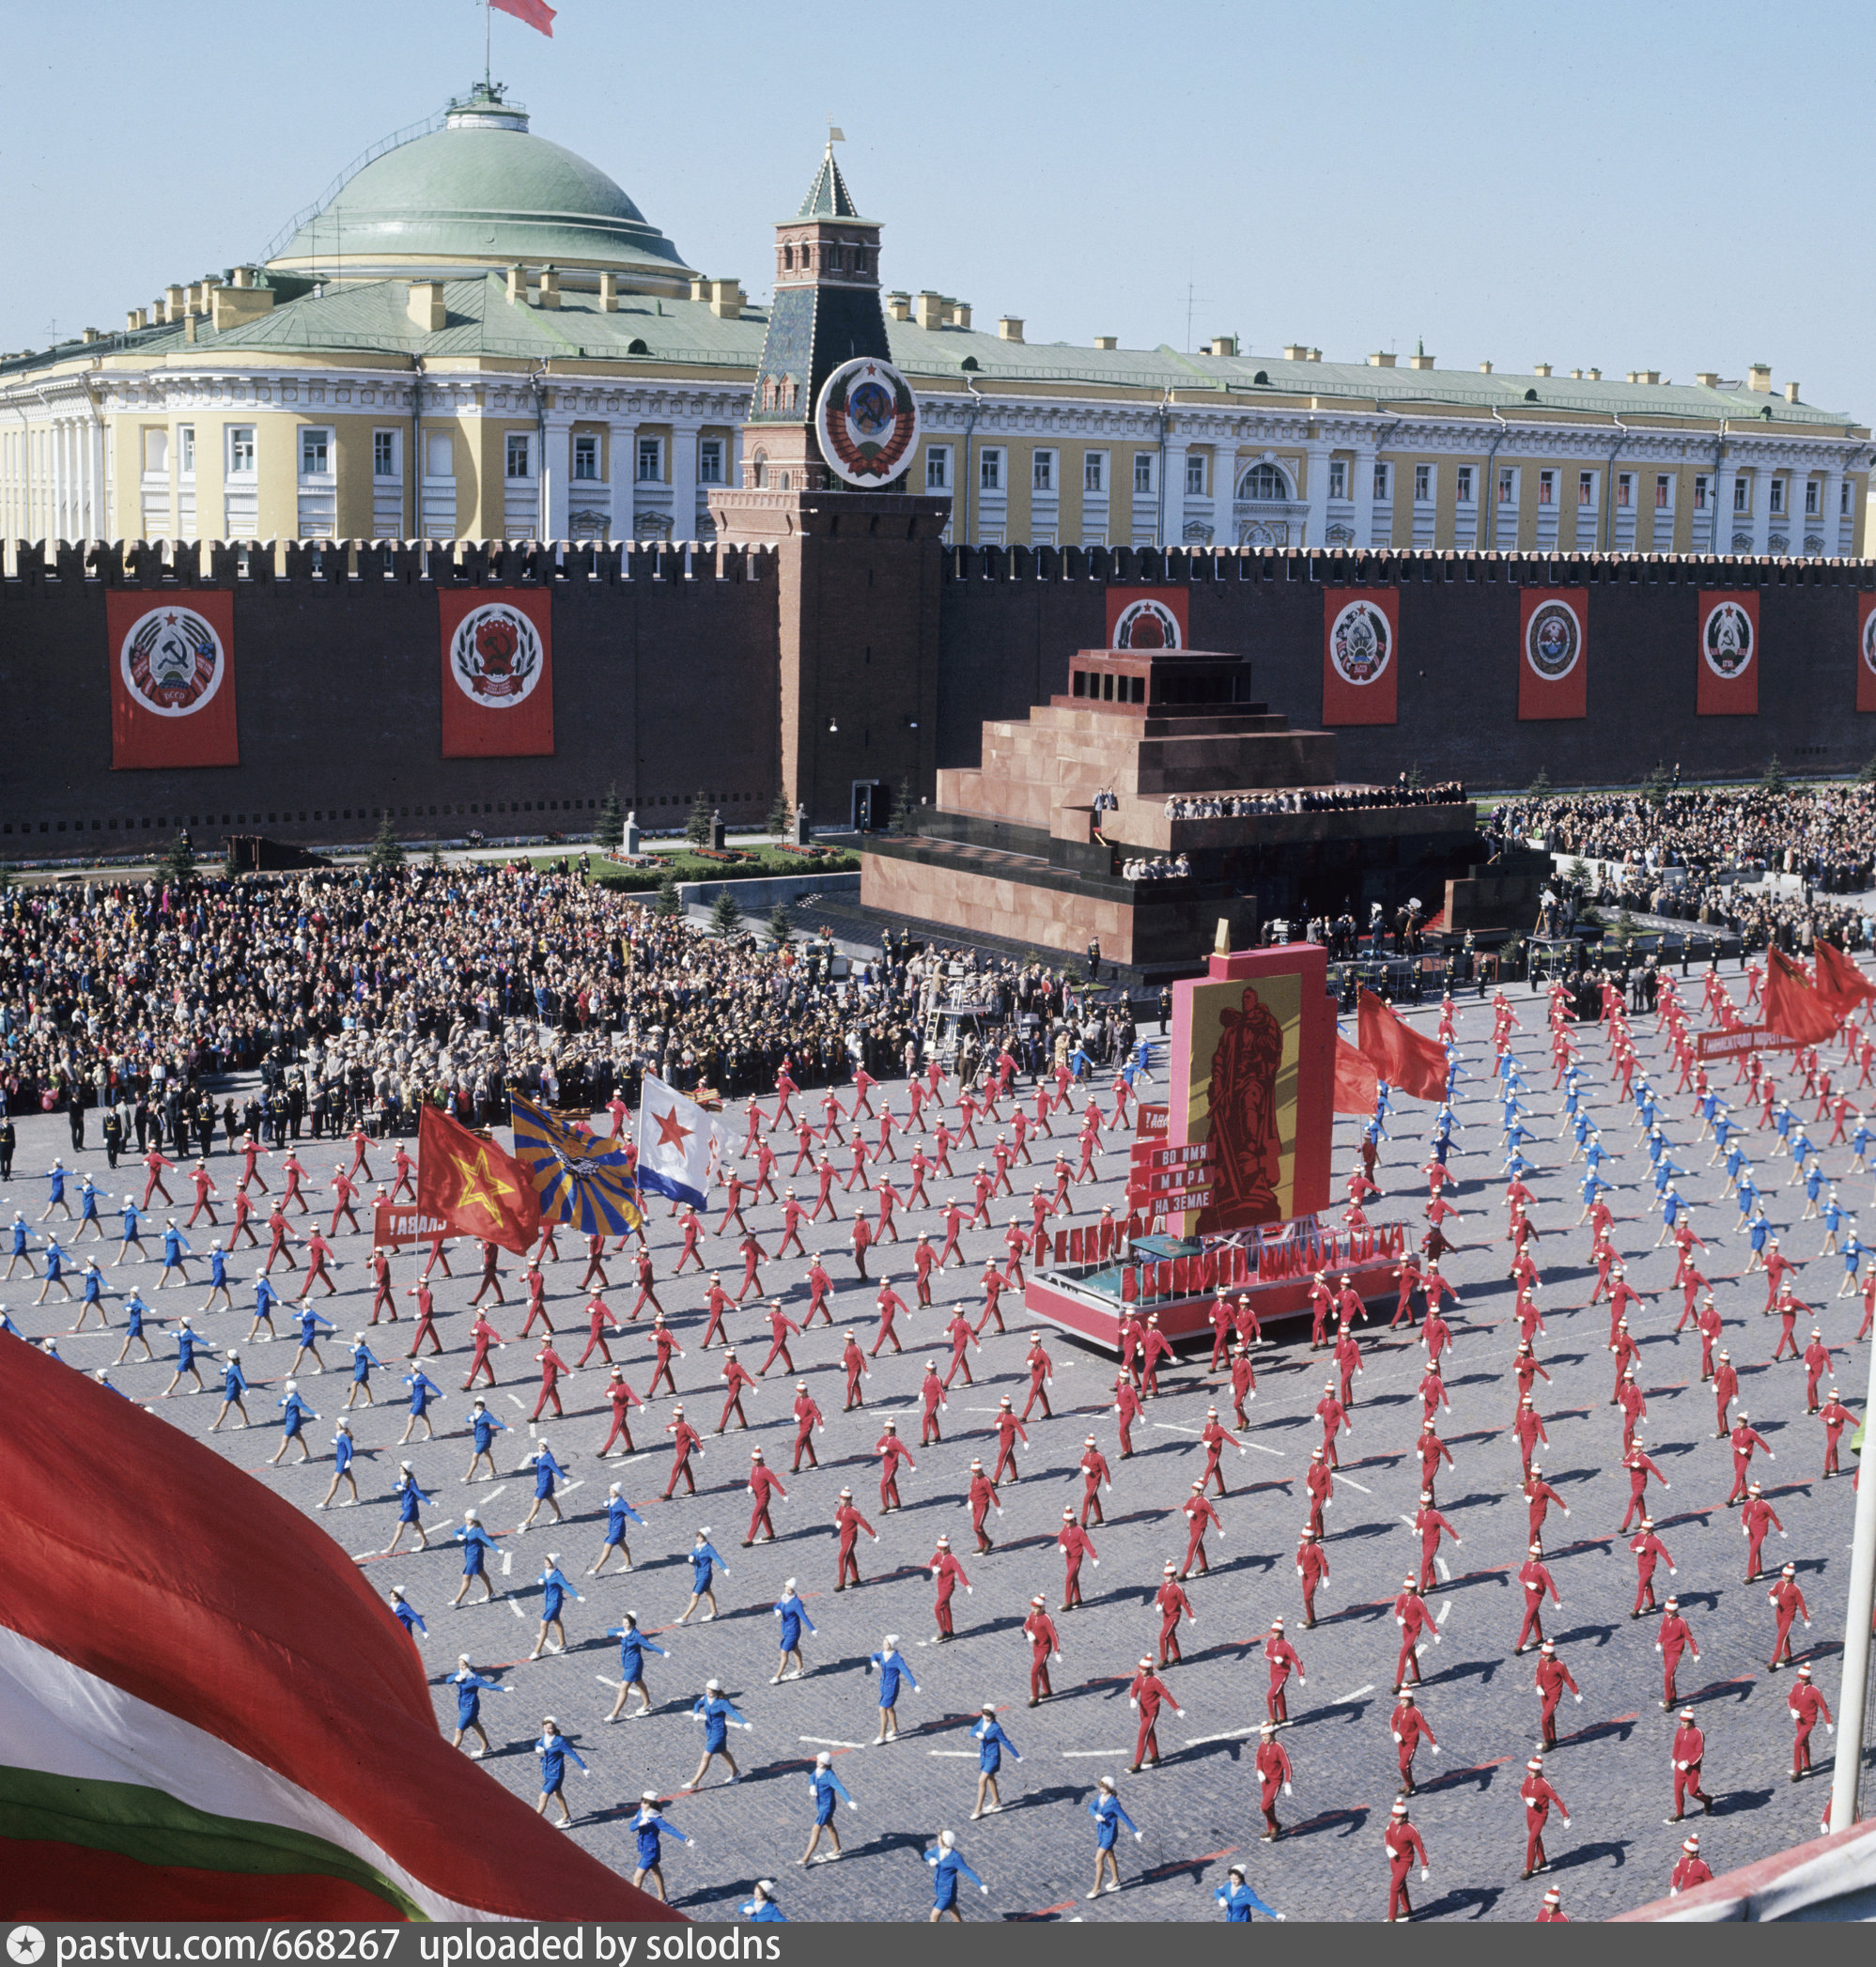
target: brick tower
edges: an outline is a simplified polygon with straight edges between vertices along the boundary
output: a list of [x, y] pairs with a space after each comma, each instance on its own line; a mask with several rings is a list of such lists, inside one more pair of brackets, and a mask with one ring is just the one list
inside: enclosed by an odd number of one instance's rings
[[781, 698], [781, 780], [790, 798], [821, 826], [882, 826], [903, 785], [924, 798], [935, 783], [940, 538], [951, 510], [949, 498], [907, 495], [903, 473], [886, 488], [855, 489], [828, 467], [814, 425], [815, 402], [830, 373], [856, 357], [891, 361], [879, 286], [879, 225], [860, 217], [834, 157], [831, 140], [798, 214], [777, 225], [774, 294], [762, 358], [743, 431], [742, 485], [712, 492], [709, 503], [720, 541], [767, 545], [777, 550]]

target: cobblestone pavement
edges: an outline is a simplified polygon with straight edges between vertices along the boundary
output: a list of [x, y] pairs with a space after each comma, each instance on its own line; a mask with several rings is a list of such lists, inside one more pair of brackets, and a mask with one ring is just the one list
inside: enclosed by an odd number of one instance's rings
[[[436, 1438], [405, 1448], [436, 1506], [430, 1549], [385, 1558], [411, 1324], [373, 1331], [378, 1406], [352, 1416], [363, 1453], [359, 1506], [318, 1517], [383, 1588], [398, 1584], [424, 1616], [440, 1726], [454, 1726], [445, 1675], [465, 1650], [513, 1691], [484, 1698], [495, 1751], [483, 1772], [532, 1800], [537, 1728], [552, 1711], [591, 1766], [568, 1778], [576, 1835], [603, 1861], [628, 1870], [631, 1805], [657, 1790], [694, 1847], [668, 1846], [671, 1896], [693, 1916], [725, 1919], [759, 1874], [794, 1918], [921, 1919], [931, 1902], [922, 1852], [940, 1827], [957, 1832], [988, 1897], [969, 1894], [968, 1917], [1203, 1920], [1233, 1851], [1263, 1896], [1293, 1918], [1374, 1918], [1386, 1908], [1381, 1835], [1398, 1785], [1388, 1718], [1398, 1636], [1389, 1605], [1417, 1548], [1411, 1516], [1423, 1353], [1374, 1320], [1336, 1494], [1316, 1629], [1301, 1631], [1295, 1554], [1323, 1371], [1294, 1326], [1263, 1349], [1246, 1455], [1226, 1454], [1225, 1537], [1189, 1588], [1200, 1620], [1170, 1675], [1184, 1716], [1168, 1717], [1163, 1768], [1125, 1774], [1135, 1739], [1126, 1679], [1158, 1632], [1151, 1599], [1199, 1467], [1197, 1433], [1217, 1386], [1201, 1353], [1170, 1374], [1137, 1433], [1135, 1459], [1116, 1463], [1086, 1606], [1061, 1619], [1067, 1650], [1055, 1699], [1027, 1709], [1029, 1595], [1062, 1596], [1062, 1561], [1052, 1544], [1086, 1433], [1117, 1456], [1109, 1358], [1057, 1334], [1051, 1420], [1034, 1417], [990, 1556], [976, 1556], [963, 1497], [970, 1457], [993, 1452], [992, 1414], [1004, 1392], [1024, 1399], [1025, 1320], [986, 1334], [973, 1386], [953, 1386], [941, 1448], [919, 1448], [916, 1389], [952, 1304], [978, 1305], [1012, 1205], [968, 1233], [934, 1309], [903, 1321], [907, 1350], [874, 1360], [862, 1412], [843, 1415], [839, 1333], [817, 1325], [794, 1356], [828, 1417], [818, 1469], [791, 1474], [792, 1376], [776, 1370], [749, 1402], [751, 1432], [717, 1437], [719, 1355], [699, 1351], [704, 1278], [670, 1277], [677, 1226], [659, 1208], [651, 1225], [663, 1303], [690, 1350], [676, 1369], [690, 1416], [704, 1426], [695, 1498], [661, 1500], [668, 1396], [633, 1420], [641, 1453], [601, 1467], [605, 1368], [597, 1358], [567, 1383], [567, 1417], [542, 1431], [570, 1472], [566, 1523], [518, 1534], [532, 1489], [533, 1342], [518, 1343], [518, 1290], [511, 1262], [493, 1405], [514, 1431], [499, 1442], [500, 1481], [462, 1486], [472, 1257], [461, 1248], [454, 1282], [438, 1276], [446, 1355]], [[1530, 1919], [1543, 1881], [1521, 1882], [1524, 1811], [1517, 1794], [1538, 1727], [1531, 1656], [1513, 1657], [1526, 1537], [1509, 1371], [1514, 1337], [1486, 1005], [1468, 1003], [1455, 1166], [1461, 1292], [1440, 1503], [1462, 1538], [1429, 1598], [1443, 1637], [1426, 1649], [1421, 1700], [1443, 1754], [1422, 1758], [1414, 1806], [1434, 1863], [1419, 1916]], [[1517, 1039], [1538, 1119], [1543, 1459], [1573, 1513], [1549, 1538], [1564, 1609], [1547, 1626], [1584, 1692], [1548, 1771], [1572, 1810], [1547, 1842], [1567, 1911], [1603, 1917], [1664, 1894], [1682, 1830], [1663, 1825], [1672, 1807], [1652, 1618], [1636, 1621], [1605, 1312], [1588, 1269], [1538, 999], [1518, 999]], [[1680, 1689], [1708, 1730], [1713, 1818], [1698, 1824], [1716, 1872], [1814, 1834], [1827, 1796], [1828, 1738], [1811, 1783], [1789, 1783], [1788, 1673], [1770, 1674], [1765, 1586], [1744, 1584], [1727, 1448], [1713, 1437], [1693, 1335], [1672, 1338], [1671, 1251], [1657, 1248], [1632, 1119], [1613, 1107], [1601, 1034], [1585, 1035], [1615, 1172], [1619, 1242], [1649, 1303], [1640, 1324], [1652, 1453], [1671, 1483], [1657, 1522], [1702, 1654]], [[1822, 1431], [1804, 1411], [1802, 1369], [1770, 1362], [1762, 1280], [1742, 1278], [1744, 1247], [1685, 1094], [1667, 1103], [1744, 1401], [1778, 1458], [1761, 1469], [1790, 1539], [1770, 1548], [1797, 1563], [1814, 1625], [1798, 1633], [1836, 1709], [1853, 1486], [1819, 1480]], [[268, 1466], [290, 1340], [247, 1346], [256, 1253], [242, 1249], [236, 1309], [196, 1324], [251, 1370], [255, 1428], [221, 1433], [214, 1446], [239, 1466], [316, 1512], [329, 1481], [333, 1423], [349, 1389], [346, 1347], [370, 1302], [365, 1238], [339, 1237], [324, 1374], [301, 1376], [318, 1419], [311, 1465]], [[1763, 1136], [1751, 1136], [1774, 1217], [1860, 1412], [1868, 1355], [1853, 1343], [1857, 1301], [1832, 1298], [1841, 1273]], [[1295, 1796], [1282, 1804], [1285, 1835], [1264, 1846], [1252, 1764], [1266, 1679], [1262, 1639], [1273, 1616], [1289, 1619], [1308, 1680], [1290, 1689]], [[92, 1171], [115, 1197], [141, 1171], [72, 1155], [64, 1116], [30, 1116], [0, 1215], [38, 1221], [56, 1153]], [[1408, 1218], [1418, 1236], [1430, 1111], [1403, 1101], [1380, 1169], [1376, 1219]], [[32, 1284], [0, 1286], [22, 1326], [83, 1369], [111, 1364], [123, 1340], [114, 1299], [114, 1331], [66, 1338], [72, 1315]], [[679, 1788], [692, 1774], [702, 1731], [689, 1716], [706, 1678], [716, 1675], [754, 1727], [730, 1738], [743, 1779]], [[606, 1727], [619, 1656], [604, 1632], [628, 1608], [671, 1656], [652, 1661], [654, 1713]], [[1085, 1807], [1102, 1773], [1118, 1779], [1142, 1838], [1122, 1837], [1123, 1889], [1089, 1906], [1094, 1828]], [[996, 1702], [1023, 1760], [1005, 1771], [1003, 1809], [969, 1821], [976, 1761], [965, 1730], [985, 1700]], [[811, 1821], [811, 1757], [823, 1745], [859, 1810], [839, 1812], [843, 1861], [797, 1870]], [[446, 1539], [472, 1501], [500, 1538], [493, 1603], [451, 1611], [460, 1561]], [[874, 1748], [869, 1654], [895, 1632], [919, 1682], [900, 1708], [903, 1738]], [[535, 1663], [535, 1581], [550, 1551], [584, 1596], [567, 1609], [568, 1652]], [[113, 1371], [123, 1389], [194, 1433], [205, 1433], [214, 1394], [158, 1399], [171, 1375], [166, 1330], [155, 1361]], [[614, 1479], [646, 1516], [631, 1574], [588, 1579]], [[835, 1597], [830, 1520], [838, 1489], [849, 1484], [880, 1540], [860, 1544], [864, 1588]], [[760, 1443], [787, 1487], [776, 1542], [744, 1549], [750, 1446]], [[798, 1680], [770, 1683], [778, 1661], [771, 1607], [792, 1575], [817, 1626]], [[948, 1530], [972, 1585], [957, 1601], [959, 1637], [933, 1645], [932, 1588], [922, 1567]], [[706, 1525], [730, 1572], [720, 1580], [721, 1617], [672, 1629], [690, 1594], [685, 1554]], [[551, 1309], [570, 1360], [585, 1341], [577, 1239], [549, 1266]], [[871, 1345], [875, 1288], [826, 1233], [838, 1313]], [[904, 1510], [879, 1511], [874, 1444], [889, 1413], [917, 1461], [903, 1480]], [[202, 1304], [206, 1285], [155, 1294], [156, 1264], [108, 1271], [114, 1288], [137, 1282], [164, 1321]], [[1120, 1201], [1124, 1142], [1073, 1197], [1081, 1220], [1102, 1200]], [[650, 1373], [643, 1324], [612, 1341], [641, 1392]], [[752, 1369], [767, 1336], [754, 1301], [729, 1322]], [[765, 1264], [762, 1280], [803, 1307], [805, 1264]], [[875, 1254], [910, 1298], [908, 1242]], [[930, 1186], [966, 1199], [976, 1156]], [[771, 1251], [780, 1212], [766, 1201], [748, 1219]], [[616, 1258], [609, 1300], [623, 1317], [635, 1293]], [[324, 1184], [333, 1151], [301, 1143], [314, 1183]], [[732, 1288], [735, 1234], [705, 1240]], [[1652, 1017], [1636, 1020], [1645, 1059], [1660, 1061]], [[1355, 1129], [1338, 1123], [1336, 1169], [1348, 1169]], [[1853, 1201], [1849, 1149], [1825, 1151]], [[395, 1279], [412, 1282], [422, 1254], [401, 1253]], [[937, 1212], [908, 1212], [909, 1228], [938, 1228]]]

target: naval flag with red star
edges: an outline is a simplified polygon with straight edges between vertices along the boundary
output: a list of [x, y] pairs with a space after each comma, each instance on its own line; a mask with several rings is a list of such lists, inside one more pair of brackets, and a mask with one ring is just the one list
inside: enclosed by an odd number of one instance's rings
[[640, 1189], [701, 1208], [705, 1205], [709, 1184], [713, 1144], [721, 1130], [708, 1111], [649, 1075], [643, 1078], [640, 1114], [638, 1169]]

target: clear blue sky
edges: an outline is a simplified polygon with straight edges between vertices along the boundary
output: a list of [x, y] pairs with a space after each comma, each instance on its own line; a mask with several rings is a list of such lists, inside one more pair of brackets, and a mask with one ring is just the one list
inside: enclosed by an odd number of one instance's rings
[[[1259, 351], [1298, 339], [1341, 360], [1424, 342], [1443, 365], [1654, 367], [1678, 379], [1764, 360], [1814, 403], [1876, 416], [1868, 363], [1871, 23], [1867, 7], [1587, 0], [1544, 8], [1449, 0], [1316, 8], [1212, 0], [954, 1], [941, 8], [562, 0], [553, 40], [497, 15], [493, 69], [531, 108], [536, 129], [608, 169], [695, 266], [766, 296], [772, 223], [799, 201], [829, 116], [846, 130], [843, 163], [862, 209], [884, 222], [886, 283], [971, 302], [979, 324], [1019, 314], [1031, 340], [1185, 346], [1190, 287], [1194, 336], [1232, 331]], [[34, 346], [88, 324], [113, 329], [163, 288], [250, 257], [364, 147], [437, 107], [481, 72], [482, 9], [476, 0], [94, 0], [42, 11], [10, 47], [0, 349]]]

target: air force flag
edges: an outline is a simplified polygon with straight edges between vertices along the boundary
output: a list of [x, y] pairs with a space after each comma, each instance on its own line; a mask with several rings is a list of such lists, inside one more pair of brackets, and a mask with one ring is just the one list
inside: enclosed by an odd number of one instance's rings
[[715, 1147], [721, 1130], [709, 1113], [654, 1076], [643, 1078], [639, 1123], [638, 1175], [641, 1192], [658, 1194], [702, 1209], [705, 1204]]

